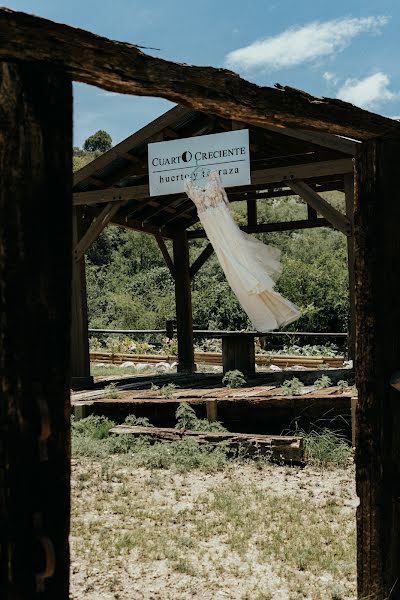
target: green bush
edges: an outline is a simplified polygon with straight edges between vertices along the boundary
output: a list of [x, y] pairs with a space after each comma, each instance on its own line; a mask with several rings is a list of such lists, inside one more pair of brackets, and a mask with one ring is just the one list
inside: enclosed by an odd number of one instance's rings
[[282, 385], [281, 390], [283, 395], [290, 396], [301, 395], [304, 387], [302, 382], [298, 378], [294, 377], [290, 380], [285, 380]]
[[236, 369], [226, 372], [222, 380], [222, 382], [226, 387], [234, 389], [246, 386], [247, 382], [242, 372]]
[[187, 429], [195, 431], [210, 432], [226, 431], [226, 428], [218, 421], [211, 422], [206, 419], [199, 419], [194, 410], [188, 403], [181, 402], [178, 407], [175, 414], [176, 418], [176, 423], [175, 427], [178, 429]]
[[323, 375], [313, 383], [315, 387], [320, 389], [325, 388], [332, 386], [332, 380], [327, 375]]

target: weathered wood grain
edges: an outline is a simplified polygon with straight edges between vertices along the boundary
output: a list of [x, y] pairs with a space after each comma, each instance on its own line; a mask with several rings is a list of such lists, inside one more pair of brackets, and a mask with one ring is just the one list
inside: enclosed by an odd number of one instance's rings
[[177, 441], [184, 439], [190, 439], [195, 441], [200, 444], [207, 444], [215, 446], [222, 442], [234, 448], [241, 446], [246, 446], [249, 452], [255, 452], [265, 455], [270, 455], [272, 459], [287, 462], [301, 462], [304, 457], [304, 448], [302, 438], [286, 436], [273, 436], [241, 433], [221, 432], [200, 432], [188, 430], [170, 428], [140, 427], [120, 425], [110, 429], [110, 434], [125, 435], [130, 435], [136, 437], [146, 436], [156, 441], [170, 442]]
[[[277, 167], [266, 169], [252, 169], [251, 176], [252, 185], [259, 186], [275, 183], [280, 183], [296, 179], [300, 179], [329, 176], [330, 175], [341, 175], [353, 172], [354, 164], [352, 158], [338, 159]], [[74, 200], [74, 205], [88, 205], [112, 202], [119, 202], [123, 200], [143, 200], [149, 198], [149, 185], [136, 185], [138, 186], [113, 187], [83, 192], [75, 192], [73, 196]], [[242, 191], [248, 190], [252, 186], [245, 186]], [[161, 196], [160, 201], [162, 205], [165, 201]], [[178, 198], [179, 194], [174, 195]]]
[[[67, 600], [69, 575], [70, 447], [69, 432], [70, 410], [70, 351], [72, 180], [72, 83], [61, 73], [55, 73], [37, 66], [0, 63], [0, 432], [0, 597], [5, 599], [22, 600], [40, 598], [44, 600]], [[38, 575], [46, 571], [49, 577], [41, 581]]]
[[177, 233], [173, 239], [173, 258], [175, 278], [176, 323], [177, 331], [178, 353], [178, 364], [177, 368], [178, 372], [184, 372], [191, 373], [195, 370], [193, 342], [193, 328], [192, 305], [191, 286], [188, 242], [186, 232], [182, 231]]
[[133, 45], [109, 40], [85, 31], [22, 13], [15, 12], [2, 8], [0, 14], [0, 59], [39, 62], [64, 70], [72, 79], [97, 86], [110, 91], [137, 95], [162, 97], [203, 112], [214, 114], [230, 119], [258, 124], [268, 124], [317, 130], [363, 140], [386, 134], [400, 135], [400, 124], [388, 118], [374, 114], [337, 99], [320, 98], [288, 87], [271, 88], [258, 86], [242, 79], [235, 73], [222, 69], [184, 65], [148, 56]]
[[352, 229], [352, 224], [350, 220], [331, 205], [315, 191], [303, 181], [295, 180], [297, 181], [289, 181], [288, 186], [302, 198], [310, 206], [328, 220], [333, 227], [347, 236], [351, 235]]
[[359, 151], [356, 162], [356, 189], [354, 223], [356, 291], [356, 381], [358, 390], [356, 440], [356, 483], [360, 504], [357, 513], [358, 549], [358, 598], [399, 600], [400, 595], [400, 395], [389, 383], [391, 375], [400, 367], [400, 313], [399, 306], [400, 254], [400, 204], [398, 196], [398, 171], [400, 160], [400, 139], [381, 139], [363, 144]]

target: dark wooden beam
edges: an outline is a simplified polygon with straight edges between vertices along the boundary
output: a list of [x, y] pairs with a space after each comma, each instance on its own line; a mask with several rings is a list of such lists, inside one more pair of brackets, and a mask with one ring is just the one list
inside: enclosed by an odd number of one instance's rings
[[207, 245], [193, 263], [190, 268], [190, 278], [193, 279], [194, 277], [212, 254], [213, 254], [214, 250], [212, 244], [208, 243]]
[[74, 257], [75, 261], [80, 261], [90, 247], [118, 211], [123, 202], [115, 203], [108, 203], [101, 212], [95, 219], [84, 234], [77, 243], [74, 250]]
[[72, 179], [72, 82], [61, 72], [48, 71], [34, 64], [0, 64], [0, 248], [0, 431], [0, 594], [3, 599], [65, 600], [69, 598], [70, 425], [70, 354]]
[[173, 239], [173, 250], [175, 273], [176, 324], [177, 330], [178, 352], [178, 362], [177, 371], [191, 373], [195, 370], [193, 340], [193, 326], [190, 271], [188, 239], [185, 231], [178, 232]]
[[[355, 312], [355, 292], [356, 282], [355, 267], [354, 263], [355, 259], [354, 254], [354, 235], [347, 236], [348, 273], [349, 289], [349, 312], [348, 335], [348, 357], [355, 362], [356, 352], [355, 343], [356, 345]], [[349, 174], [344, 177], [345, 198], [346, 210], [346, 215], [353, 227], [354, 221], [354, 176]]]
[[351, 229], [352, 229], [350, 220], [331, 205], [308, 185], [302, 181], [289, 181], [288, 184], [294, 192], [295, 192], [302, 198], [315, 210], [331, 223], [332, 226], [346, 235], [346, 236], [351, 235]]
[[360, 148], [356, 161], [354, 232], [355, 245], [356, 299], [356, 382], [358, 393], [356, 416], [356, 487], [360, 502], [357, 513], [358, 577], [358, 598], [374, 600], [400, 599], [400, 392], [390, 386], [391, 377], [400, 368], [400, 314], [399, 291], [400, 269], [400, 203], [398, 199], [398, 173], [400, 157], [400, 140], [388, 138], [368, 141]]
[[[353, 172], [354, 166], [353, 159], [349, 158], [300, 164], [266, 169], [252, 170], [251, 175], [252, 185], [256, 185], [260, 186], [274, 184], [284, 183], [296, 179], [303, 179], [335, 175], [340, 175]], [[101, 190], [96, 190], [85, 192], [74, 192], [74, 205], [88, 205], [126, 200], [140, 200], [149, 198], [149, 185], [138, 185], [135, 186], [108, 188]], [[250, 188], [252, 186], [244, 186], [241, 190]], [[176, 195], [178, 198], [181, 193]]]
[[374, 114], [337, 99], [320, 98], [289, 87], [261, 87], [242, 79], [231, 71], [209, 67], [200, 67], [180, 64], [146, 55], [138, 47], [106, 39], [88, 32], [22, 13], [2, 9], [0, 13], [0, 36], [2, 40], [0, 59], [44, 64], [61, 69], [73, 79], [111, 91], [142, 96], [162, 97], [202, 112], [214, 114], [229, 119], [235, 114], [235, 120], [257, 124], [268, 124], [321, 131], [358, 139], [366, 139], [385, 134], [400, 135], [400, 124], [391, 119]]
[[[71, 321], [71, 385], [73, 389], [89, 389], [93, 384], [93, 379], [90, 373], [90, 362], [88, 328], [88, 312], [87, 301], [86, 272], [84, 252], [85, 243], [79, 247], [79, 240], [85, 240], [87, 234], [96, 221], [85, 231], [83, 216], [83, 209], [80, 207], [74, 207], [72, 217], [72, 235], [73, 247], [75, 247], [72, 274], [72, 298]], [[94, 241], [91, 235], [90, 240]]]
[[[309, 220], [304, 220], [258, 224], [254, 226], [241, 226], [240, 229], [248, 233], [266, 233], [287, 231], [323, 227], [331, 227], [330, 222], [324, 218], [319, 218], [313, 221]], [[203, 229], [197, 229], [192, 231], [188, 231], [188, 239], [195, 239], [208, 237]]]
[[247, 220], [248, 226], [256, 226], [257, 224], [257, 200], [255, 199], [248, 199], [247, 202]]
[[284, 128], [272, 125], [262, 125], [263, 128], [269, 131], [297, 139], [310, 142], [324, 147], [351, 155], [355, 155], [359, 143], [352, 140], [327, 133], [323, 133], [315, 131], [310, 131], [299, 129]]
[[140, 221], [135, 220], [128, 217], [121, 218], [117, 215], [113, 217], [112, 222], [114, 224], [131, 230], [154, 235], [160, 235], [165, 238], [171, 239], [175, 236], [175, 231], [167, 227], [164, 227], [147, 224], [147, 226]]
[[157, 243], [164, 258], [166, 264], [168, 268], [173, 279], [175, 279], [175, 269], [173, 261], [170, 256], [170, 255], [163, 238], [159, 235], [155, 235], [155, 238]]

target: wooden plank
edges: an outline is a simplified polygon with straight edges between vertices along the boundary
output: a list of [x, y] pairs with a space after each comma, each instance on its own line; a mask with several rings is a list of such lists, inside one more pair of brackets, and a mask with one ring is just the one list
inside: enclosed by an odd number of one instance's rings
[[70, 352], [72, 181], [72, 84], [60, 71], [51, 72], [38, 65], [0, 63], [0, 247], [0, 376], [1, 380], [0, 423], [0, 586], [2, 599], [67, 600], [69, 583], [70, 443]]
[[194, 277], [205, 263], [212, 254], [213, 254], [214, 250], [212, 244], [208, 243], [207, 245], [193, 263], [190, 268], [190, 278], [193, 279]]
[[[240, 229], [248, 233], [262, 233], [282, 231], [288, 231], [313, 228], [326, 227], [331, 227], [330, 222], [323, 218], [319, 218], [315, 220], [306, 220], [290, 221], [275, 223], [269, 223], [259, 224], [255, 226], [240, 226]], [[207, 236], [204, 230], [200, 229], [197, 229], [192, 231], [188, 231], [188, 239], [193, 239], [206, 238]]]
[[178, 372], [186, 372], [191, 373], [195, 370], [193, 342], [193, 326], [190, 271], [188, 243], [186, 232], [182, 231], [177, 233], [173, 240], [173, 249], [175, 272], [175, 290], [176, 312], [176, 318], [178, 349], [178, 364], [177, 368]]
[[[332, 175], [339, 175], [353, 172], [354, 166], [353, 159], [348, 158], [316, 162], [264, 169], [251, 170], [251, 177], [252, 185], [262, 185], [286, 182], [296, 179], [304, 179], [314, 177], [320, 177]], [[139, 200], [149, 198], [149, 185], [135, 185], [137, 186], [114, 187], [84, 192], [75, 192], [73, 196], [74, 205], [88, 205], [127, 200]], [[178, 199], [181, 194], [171, 195], [171, 197], [176, 196]], [[252, 186], [244, 186], [244, 191]]]
[[272, 436], [257, 434], [234, 433], [228, 432], [215, 432], [211, 433], [188, 430], [181, 430], [172, 428], [138, 427], [124, 425], [120, 425], [110, 429], [110, 434], [125, 435], [130, 435], [136, 437], [147, 436], [154, 440], [167, 442], [178, 441], [185, 438], [191, 439], [200, 444], [205, 444], [216, 445], [222, 442], [236, 448], [242, 445], [253, 451], [263, 454], [271, 455], [272, 459], [288, 462], [294, 461], [299, 462], [303, 460], [304, 456], [304, 448], [302, 438], [285, 436]]
[[[355, 305], [355, 293], [356, 281], [354, 260], [355, 262], [354, 251], [354, 236], [352, 235], [347, 237], [348, 274], [349, 290], [349, 310], [348, 337], [348, 355], [349, 359], [355, 361], [356, 328], [355, 323], [355, 314], [356, 310]], [[354, 176], [349, 174], [344, 176], [346, 215], [353, 227], [354, 219]]]
[[374, 114], [340, 100], [317, 97], [289, 87], [261, 87], [242, 79], [231, 71], [209, 67], [200, 67], [180, 64], [146, 55], [133, 45], [109, 40], [82, 30], [7, 9], [0, 9], [0, 35], [2, 39], [0, 59], [39, 62], [62, 69], [74, 80], [97, 86], [110, 91], [134, 95], [161, 97], [209, 114], [215, 114], [228, 119], [235, 115], [235, 120], [257, 124], [268, 124], [321, 131], [358, 139], [366, 139], [385, 134], [400, 135], [400, 124], [394, 120]]
[[400, 350], [400, 305], [399, 301], [400, 257], [400, 204], [398, 200], [398, 174], [400, 155], [400, 140], [389, 137], [366, 142], [361, 146], [356, 161], [356, 190], [354, 223], [356, 290], [356, 378], [358, 393], [356, 413], [356, 487], [360, 502], [357, 513], [358, 567], [358, 596], [375, 600], [399, 597], [400, 565], [400, 393], [390, 386], [390, 377], [399, 368]]
[[217, 401], [215, 400], [207, 400], [206, 403], [206, 408], [207, 418], [209, 422], [216, 422], [218, 419], [218, 414]]
[[143, 224], [143, 222], [127, 217], [120, 217], [117, 215], [112, 218], [112, 223], [131, 230], [150, 234], [155, 235], [160, 235], [165, 238], [170, 239], [174, 239], [175, 231], [166, 226], [162, 227], [154, 225], [148, 224]]
[[238, 370], [247, 375], [253, 375], [255, 372], [255, 349], [254, 338], [251, 336], [244, 336], [239, 334], [235, 336], [223, 337], [222, 340], [222, 352], [223, 372], [226, 373], [227, 371]]
[[166, 246], [163, 238], [159, 235], [155, 235], [155, 238], [157, 243], [164, 258], [166, 264], [168, 268], [173, 279], [175, 279], [175, 269], [173, 261], [170, 255]]
[[334, 228], [342, 232], [347, 236], [351, 235], [352, 225], [348, 218], [337, 210], [303, 181], [289, 181], [288, 184], [291, 188], [294, 191], [302, 198], [313, 208], [329, 221]]
[[108, 203], [94, 220], [85, 233], [79, 240], [74, 249], [74, 257], [75, 261], [81, 260], [90, 247], [116, 214], [123, 203], [121, 202], [117, 202], [115, 203]]
[[301, 129], [295, 129], [278, 127], [270, 124], [266, 125], [259, 125], [267, 130], [283, 135], [294, 138], [306, 141], [347, 154], [355, 155], [359, 144], [355, 141], [327, 133], [325, 133], [314, 131], [309, 131]]

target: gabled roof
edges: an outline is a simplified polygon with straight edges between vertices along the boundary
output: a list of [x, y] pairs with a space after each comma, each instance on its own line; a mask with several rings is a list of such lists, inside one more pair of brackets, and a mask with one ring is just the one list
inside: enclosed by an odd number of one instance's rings
[[104, 202], [120, 201], [124, 203], [113, 218], [114, 222], [136, 229], [158, 233], [168, 230], [187, 228], [196, 222], [197, 216], [193, 204], [185, 194], [149, 198], [148, 182], [147, 147], [149, 143], [221, 132], [244, 127], [249, 129], [251, 162], [252, 185], [228, 190], [230, 201], [253, 198], [263, 190], [262, 195], [268, 195], [268, 189], [285, 188], [285, 180], [296, 178], [306, 179], [317, 189], [343, 189], [343, 174], [352, 170], [351, 159], [358, 143], [335, 135], [301, 130], [285, 129], [270, 125], [258, 126], [241, 123], [209, 115], [177, 105], [75, 173], [74, 178], [74, 203], [89, 206], [92, 212], [99, 212], [104, 206]]

